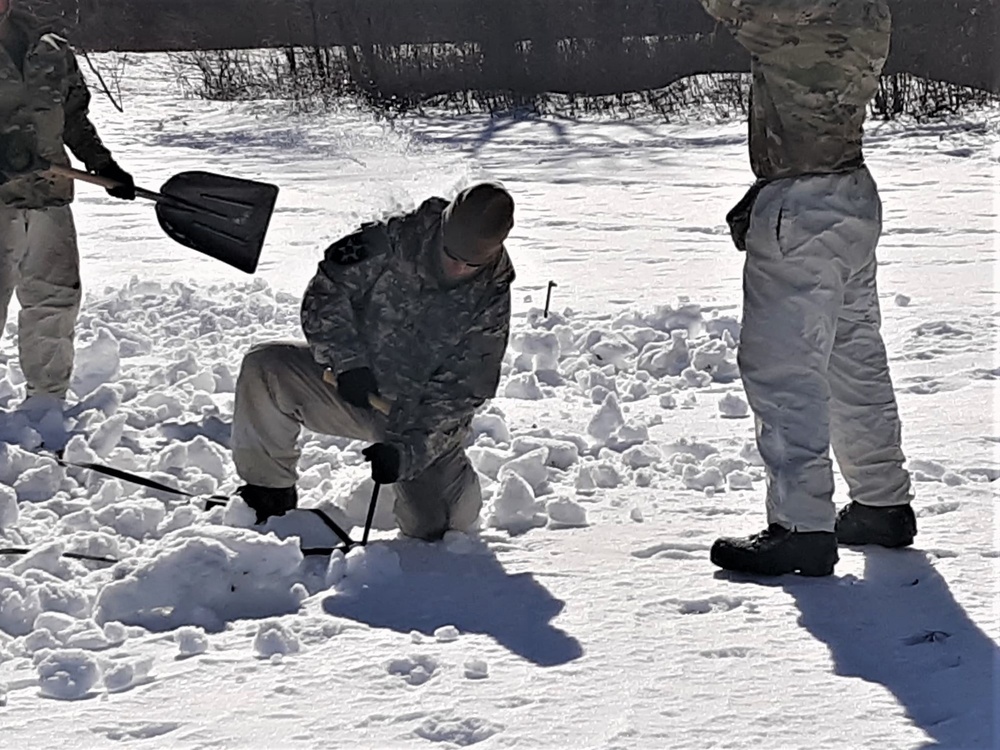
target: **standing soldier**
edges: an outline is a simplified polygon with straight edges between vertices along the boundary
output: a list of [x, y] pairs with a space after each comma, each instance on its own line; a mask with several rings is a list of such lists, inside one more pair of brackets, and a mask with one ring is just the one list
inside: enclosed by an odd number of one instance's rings
[[[751, 52], [752, 104], [750, 119], [750, 162], [758, 181], [727, 217], [737, 246], [747, 252], [744, 274], [744, 306], [739, 361], [744, 387], [757, 421], [757, 443], [767, 469], [767, 530], [747, 538], [720, 538], [711, 549], [711, 561], [725, 569], [772, 575], [795, 572], [807, 575], [830, 575], [838, 559], [837, 544], [878, 544], [893, 548], [911, 544], [916, 532], [909, 475], [904, 468], [900, 422], [882, 339], [876, 281], [876, 247], [883, 217], [877, 189], [862, 157], [862, 125], [890, 47], [890, 13], [884, 0], [700, 0], [711, 15], [729, 27], [739, 42]], [[849, 488], [852, 503], [835, 515], [831, 445]]]
[[[513, 268], [503, 244], [513, 225], [513, 199], [502, 187], [485, 182], [461, 192], [452, 202], [431, 197], [414, 212], [367, 225], [330, 246], [304, 295], [301, 320], [307, 343], [273, 343], [255, 347], [243, 360], [237, 384], [232, 437], [233, 456], [238, 474], [248, 483], [237, 491], [262, 521], [296, 507], [297, 440], [302, 426], [321, 433], [374, 442], [363, 451], [377, 483], [397, 483], [394, 512], [400, 529], [406, 535], [430, 540], [439, 539], [448, 529], [467, 530], [477, 521], [482, 502], [479, 481], [463, 449], [475, 410], [495, 395], [508, 339]], [[387, 416], [371, 408], [376, 398], [392, 404]]]
[[114, 198], [135, 199], [133, 178], [116, 164], [88, 118], [89, 94], [74, 55], [64, 39], [45, 31], [31, 16], [12, 7], [14, 0], [0, 0], [0, 332], [5, 326], [8, 306], [15, 290], [21, 306], [18, 339], [20, 363], [26, 379], [28, 403], [44, 408], [61, 405], [69, 386], [74, 357], [74, 331], [82, 295], [76, 232], [70, 207], [74, 194], [71, 180], [46, 173], [49, 165], [70, 165], [65, 146], [93, 173], [116, 180], [121, 186], [107, 190]]

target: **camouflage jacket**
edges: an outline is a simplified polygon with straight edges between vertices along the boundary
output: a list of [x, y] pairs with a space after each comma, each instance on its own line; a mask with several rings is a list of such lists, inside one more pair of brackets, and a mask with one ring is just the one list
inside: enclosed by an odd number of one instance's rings
[[[7, 44], [0, 44], [0, 135], [30, 133], [40, 156], [52, 164], [70, 165], [64, 145], [93, 172], [112, 162], [111, 154], [103, 145], [88, 117], [90, 96], [74, 55], [65, 40], [36, 27], [29, 17], [14, 11], [8, 19], [8, 34], [21, 36], [18, 45], [27, 51], [21, 64], [12, 58]], [[18, 208], [39, 208], [69, 204], [74, 196], [72, 180], [47, 176], [34, 172], [15, 176], [0, 185], [0, 205]]]
[[452, 288], [441, 284], [438, 273], [441, 248], [441, 215], [448, 201], [432, 197], [411, 213], [368, 225], [330, 246], [305, 293], [301, 310], [303, 330], [316, 361], [338, 373], [357, 367], [369, 366], [376, 376], [381, 394], [395, 401], [387, 422], [385, 440], [402, 450], [402, 478], [415, 477], [447, 451], [463, 443], [474, 411], [496, 393], [509, 334], [510, 314], [510, 288], [515, 272], [506, 251], [470, 280]]
[[750, 120], [750, 161], [756, 177], [769, 180], [805, 174], [849, 171], [863, 164], [862, 147], [863, 123], [868, 105], [877, 90], [879, 77], [889, 51], [891, 20], [886, 0], [700, 0], [709, 13], [730, 28], [739, 42], [751, 53], [752, 101]]

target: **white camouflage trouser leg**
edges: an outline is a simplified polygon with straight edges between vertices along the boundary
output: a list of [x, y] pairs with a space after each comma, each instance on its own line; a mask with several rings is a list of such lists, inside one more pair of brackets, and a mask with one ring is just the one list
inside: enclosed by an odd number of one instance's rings
[[12, 294], [16, 292], [20, 305], [18, 341], [20, 364], [26, 379], [28, 395], [45, 394], [63, 398], [68, 390], [74, 359], [74, 333], [82, 296], [76, 231], [70, 206], [40, 209], [17, 209], [0, 207], [0, 333], [5, 326]]
[[757, 421], [757, 443], [768, 473], [767, 507], [768, 521], [801, 531], [833, 531], [835, 522], [834, 483], [829, 451], [831, 444], [852, 498], [866, 505], [891, 506], [910, 502], [910, 477], [903, 467], [900, 423], [880, 329], [875, 250], [881, 230], [881, 204], [874, 181], [866, 167], [847, 174], [810, 176], [775, 181], [762, 189], [752, 210], [744, 275], [744, 304], [739, 363], [746, 394]]
[[[237, 381], [231, 447], [238, 475], [247, 483], [267, 487], [290, 487], [297, 481], [298, 437], [303, 426], [315, 432], [369, 441], [381, 441], [385, 428], [385, 418], [374, 410], [360, 409], [343, 402], [334, 387], [323, 381], [323, 368], [315, 362], [307, 345], [297, 342], [277, 342], [254, 347], [244, 358]], [[443, 456], [417, 477], [394, 484], [396, 499], [394, 511], [400, 530], [406, 535], [426, 539], [438, 539], [449, 529], [468, 530], [478, 518], [482, 503], [479, 480], [464, 451], [458, 449]]]

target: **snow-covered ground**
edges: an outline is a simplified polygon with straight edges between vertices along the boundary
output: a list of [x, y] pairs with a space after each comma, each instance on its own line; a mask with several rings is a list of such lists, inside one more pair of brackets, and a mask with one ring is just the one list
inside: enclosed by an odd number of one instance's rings
[[[204, 512], [196, 502], [57, 464], [37, 448], [48, 429], [14, 410], [24, 394], [11, 321], [0, 345], [0, 544], [31, 548], [30, 555], [0, 557], [0, 748], [207, 747], [518, 748], [998, 748], [1000, 539], [996, 513], [1000, 472], [1000, 286], [998, 282], [1000, 155], [997, 112], [954, 124], [870, 125], [867, 155], [886, 204], [880, 278], [884, 325], [916, 488], [920, 535], [910, 551], [844, 550], [834, 578], [756, 580], [719, 573], [707, 559], [715, 536], [763, 528], [763, 476], [736, 367], [742, 256], [732, 248], [722, 217], [749, 181], [743, 125], [437, 116], [386, 124], [353, 113], [289, 116], [274, 104], [225, 105], [181, 98], [155, 59], [128, 70], [124, 116], [96, 98], [93, 113], [102, 135], [140, 184], [155, 188], [178, 170], [202, 169], [278, 183], [282, 191], [258, 273], [254, 279], [167, 240], [147, 203], [124, 204], [82, 185], [76, 207], [87, 295], [81, 317], [68, 458], [142, 472], [196, 494], [228, 493], [237, 483], [227, 449], [234, 381], [242, 354], [255, 342], [298, 335], [298, 299], [326, 244], [369, 219], [485, 178], [503, 180], [519, 203], [509, 248], [518, 271], [515, 326], [499, 396], [476, 420], [473, 457], [488, 494], [480, 533], [431, 545], [396, 537], [384, 489], [371, 546], [344, 555], [302, 557], [298, 541], [317, 531], [305, 513], [273, 524], [275, 535], [256, 532], [241, 502]], [[359, 533], [370, 491], [357, 443], [307, 434], [302, 465], [302, 505], [323, 508]], [[66, 559], [63, 550], [114, 557], [117, 566]], [[556, 282], [550, 316], [541, 313], [549, 281]]]

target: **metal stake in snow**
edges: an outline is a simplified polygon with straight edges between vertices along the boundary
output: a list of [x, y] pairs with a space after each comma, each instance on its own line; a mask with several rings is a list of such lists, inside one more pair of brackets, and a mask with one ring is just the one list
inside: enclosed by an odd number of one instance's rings
[[373, 490], [362, 539], [361, 546], [366, 546], [368, 541], [369, 534], [373, 521], [376, 507], [381, 486], [379, 482], [374, 482]]
[[549, 281], [547, 291], [545, 306], [543, 314], [543, 317], [547, 318], [549, 311], [550, 306], [552, 289], [557, 286], [557, 283], [553, 281]]

